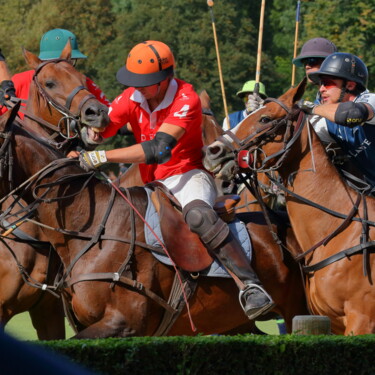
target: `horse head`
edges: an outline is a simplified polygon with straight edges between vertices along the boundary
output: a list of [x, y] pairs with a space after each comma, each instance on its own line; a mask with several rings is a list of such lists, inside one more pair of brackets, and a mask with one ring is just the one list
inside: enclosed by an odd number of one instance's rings
[[[31, 68], [35, 70], [32, 82], [30, 86], [29, 98], [26, 107], [26, 117], [39, 125], [43, 133], [54, 138], [57, 145], [65, 144], [78, 136], [86, 147], [88, 144], [88, 131], [99, 132], [109, 124], [108, 108], [97, 100], [87, 89], [85, 76], [77, 71], [72, 64], [71, 55], [71, 46], [69, 41], [63, 50], [59, 59], [42, 61], [34, 54], [24, 49], [23, 53], [26, 61]], [[64, 140], [59, 144], [57, 138]]]
[[[303, 95], [306, 83], [306, 78], [297, 87], [291, 88], [277, 99], [270, 98], [266, 99], [264, 105], [252, 113], [236, 126], [232, 131], [228, 131], [205, 149], [204, 165], [206, 169], [210, 171], [218, 178], [228, 181], [233, 180], [235, 176], [245, 165], [241, 162], [244, 158], [246, 167], [252, 167], [258, 171], [265, 168], [265, 162], [268, 162], [282, 150], [287, 140], [291, 137], [293, 132], [291, 125], [299, 111], [293, 110], [293, 106]], [[272, 155], [270, 158], [266, 155]]]

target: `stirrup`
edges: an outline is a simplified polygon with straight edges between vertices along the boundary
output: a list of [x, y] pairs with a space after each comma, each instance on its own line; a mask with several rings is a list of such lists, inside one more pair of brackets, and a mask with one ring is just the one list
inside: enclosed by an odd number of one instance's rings
[[[246, 315], [252, 320], [261, 315], [267, 312], [272, 309], [275, 305], [271, 296], [267, 293], [263, 287], [257, 284], [246, 284], [245, 288], [242, 290], [240, 290], [239, 297], [239, 302]], [[258, 289], [268, 298], [269, 302], [257, 311], [252, 315], [249, 316], [246, 312], [246, 304], [247, 300], [245, 298], [245, 294], [252, 288], [256, 288]]]

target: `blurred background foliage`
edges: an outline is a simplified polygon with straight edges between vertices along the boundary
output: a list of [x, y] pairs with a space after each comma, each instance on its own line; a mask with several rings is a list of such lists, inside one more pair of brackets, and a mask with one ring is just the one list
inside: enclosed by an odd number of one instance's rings
[[[115, 79], [116, 72], [122, 66], [131, 47], [144, 40], [160, 40], [171, 46], [177, 61], [176, 76], [193, 84], [198, 93], [205, 88], [211, 98], [211, 105], [220, 123], [224, 116], [223, 103], [210, 12], [206, 0], [84, 0], [77, 2], [66, 0], [18, 0], [10, 1], [0, 0], [1, 7], [0, 22], [0, 46], [13, 73], [28, 69], [22, 55], [22, 46], [38, 54], [40, 39], [43, 33], [54, 28], [64, 28], [76, 33], [80, 50], [89, 57], [86, 61], [80, 59], [77, 68], [96, 82], [111, 101], [124, 89]], [[370, 74], [369, 89], [373, 91], [375, 84], [375, 59], [373, 38], [375, 34], [375, 0], [302, 0], [301, 5], [298, 42], [298, 53], [304, 41], [316, 37], [324, 37], [333, 41], [342, 52], [351, 52], [362, 58], [367, 65]], [[243, 103], [234, 95], [248, 79], [255, 79], [261, 0], [216, 0], [213, 7], [227, 103], [229, 112], [242, 109]], [[290, 87], [291, 83], [297, 0], [266, 0], [261, 69], [261, 80], [265, 85], [269, 96], [278, 97]], [[295, 83], [303, 79], [303, 70], [297, 67]], [[313, 87], [305, 94], [314, 96], [317, 89]]]

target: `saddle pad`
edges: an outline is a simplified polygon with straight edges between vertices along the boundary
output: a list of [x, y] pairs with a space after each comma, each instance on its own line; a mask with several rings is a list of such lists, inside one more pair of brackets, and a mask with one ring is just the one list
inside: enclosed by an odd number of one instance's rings
[[[237, 219], [228, 224], [230, 229], [234, 236], [238, 239], [246, 253], [247, 256], [251, 262], [252, 251], [250, 238], [248, 232], [244, 223]], [[158, 213], [155, 208], [150, 198], [151, 190], [147, 188], [146, 189], [148, 196], [148, 204], [145, 217], [146, 221], [158, 237], [164, 244], [160, 226]], [[224, 268], [218, 261], [214, 260], [210, 267], [200, 272], [200, 275], [214, 277], [225, 277], [229, 278], [231, 277]], [[162, 248], [155, 236], [146, 224], [144, 225], [146, 243], [153, 246]], [[164, 264], [168, 265], [172, 265], [171, 259], [166, 255], [162, 255], [156, 252], [152, 252], [157, 259]]]

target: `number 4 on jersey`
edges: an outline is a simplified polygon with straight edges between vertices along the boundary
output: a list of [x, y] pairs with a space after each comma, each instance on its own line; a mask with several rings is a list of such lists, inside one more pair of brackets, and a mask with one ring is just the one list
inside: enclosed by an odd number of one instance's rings
[[174, 113], [174, 116], [177, 117], [181, 118], [186, 117], [188, 111], [190, 107], [189, 105], [185, 104], [180, 110]]

